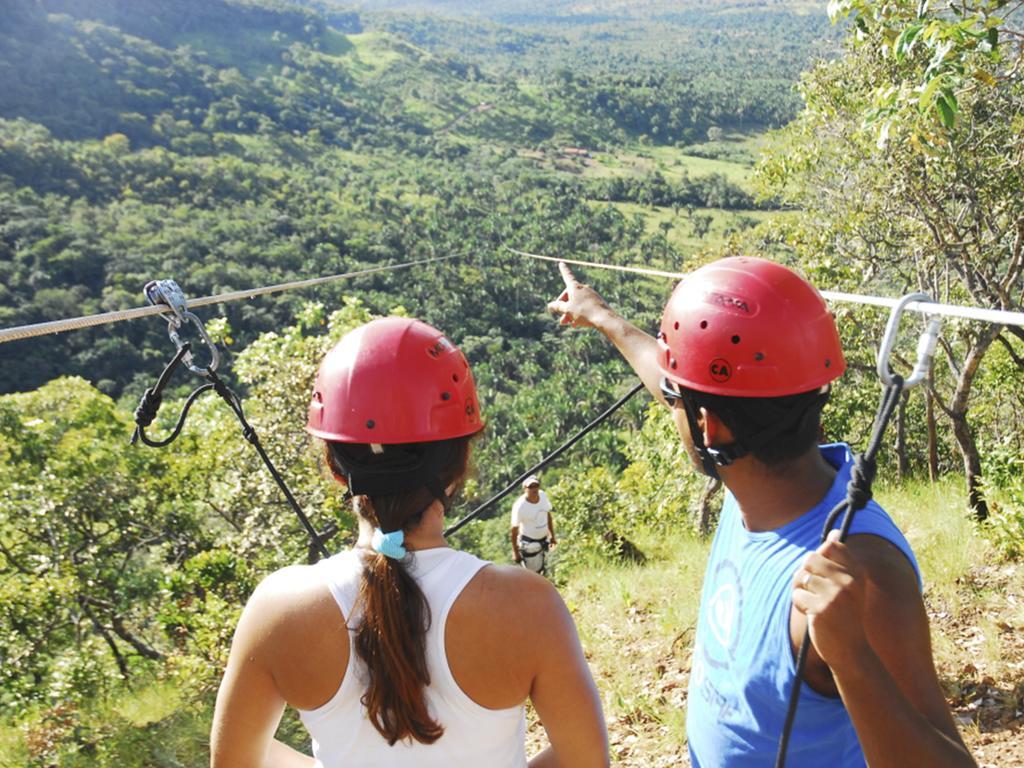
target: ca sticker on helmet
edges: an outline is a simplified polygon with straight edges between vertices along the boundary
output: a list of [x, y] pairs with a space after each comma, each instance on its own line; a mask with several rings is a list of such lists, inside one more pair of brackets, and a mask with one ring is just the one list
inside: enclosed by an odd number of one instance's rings
[[731, 378], [732, 370], [730, 363], [726, 360], [722, 358], [716, 358], [710, 364], [709, 369], [712, 379], [717, 382], [726, 382]]

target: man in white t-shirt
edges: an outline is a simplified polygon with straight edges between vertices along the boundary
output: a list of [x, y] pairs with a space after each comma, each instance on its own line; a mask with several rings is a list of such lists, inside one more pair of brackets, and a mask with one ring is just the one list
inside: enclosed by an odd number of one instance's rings
[[546, 494], [540, 490], [540, 482], [537, 476], [531, 475], [523, 481], [524, 493], [512, 505], [511, 532], [511, 540], [514, 560], [535, 573], [545, 574], [547, 554], [549, 548], [557, 544], [552, 517], [552, 506]]

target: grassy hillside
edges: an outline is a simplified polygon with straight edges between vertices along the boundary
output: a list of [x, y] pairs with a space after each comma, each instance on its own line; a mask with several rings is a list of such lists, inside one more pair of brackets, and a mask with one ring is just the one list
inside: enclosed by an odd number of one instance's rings
[[[704, 141], [716, 96], [708, 93], [685, 114], [671, 105], [694, 95], [695, 84], [670, 78], [650, 82], [638, 103], [628, 82], [591, 82], [570, 73], [556, 78], [494, 73], [475, 61], [452, 58], [339, 11], [323, 15], [279, 3], [185, 2], [171, 15], [161, 4], [18, 2], [0, 37], [0, 199], [8, 223], [0, 232], [0, 323], [15, 325], [135, 306], [140, 287], [153, 277], [174, 275], [192, 297], [446, 251], [495, 254], [505, 243], [525, 247], [524, 232], [548, 235], [529, 248], [554, 253], [550, 227], [533, 228], [539, 206], [523, 204], [521, 224], [473, 221], [499, 212], [506, 197], [573, 200], [582, 217], [590, 200], [611, 201], [621, 219], [593, 226], [617, 228], [618, 259], [672, 258], [660, 227], [670, 206], [740, 210], [753, 204], [733, 188], [746, 179], [750, 156], [722, 155]], [[139, 324], [54, 338], [29, 363], [16, 344], [0, 347], [0, 391], [34, 387], [61, 373], [84, 375], [111, 393], [121, 393], [165, 344], [158, 327]], [[224, 308], [241, 344], [290, 317], [296, 305], [288, 296], [281, 303]], [[449, 328], [502, 328], [508, 336], [539, 335], [537, 321], [496, 316], [476, 321], [459, 316]], [[668, 245], [686, 255], [734, 227], [712, 212], [713, 224], [689, 239], [670, 232]], [[564, 147], [587, 147], [594, 160], [561, 162]], [[387, 295], [405, 283], [386, 277], [369, 282]], [[581, 247], [580, 233], [565, 231], [566, 253]], [[426, 293], [397, 299], [416, 312]], [[652, 207], [635, 223], [633, 203]], [[695, 183], [714, 173], [729, 183]], [[468, 206], [461, 190], [481, 200]], [[550, 217], [566, 218], [545, 202]]]
[[[955, 484], [945, 480], [941, 484], [914, 483], [880, 488], [876, 495], [907, 535], [921, 565], [938, 671], [962, 732], [980, 765], [1024, 766], [1024, 746], [1019, 738], [1024, 697], [1024, 646], [1019, 629], [1024, 623], [1024, 570], [1019, 563], [992, 561], [990, 541], [970, 522], [965, 496]], [[709, 543], [678, 532], [668, 536], [639, 531], [635, 538], [649, 558], [644, 565], [619, 565], [593, 560], [569, 578], [562, 589], [578, 624], [587, 654], [601, 690], [612, 743], [613, 763], [628, 768], [664, 767], [689, 764], [685, 743], [686, 695], [699, 595]], [[533, 724], [534, 743], [539, 743], [538, 724]]]

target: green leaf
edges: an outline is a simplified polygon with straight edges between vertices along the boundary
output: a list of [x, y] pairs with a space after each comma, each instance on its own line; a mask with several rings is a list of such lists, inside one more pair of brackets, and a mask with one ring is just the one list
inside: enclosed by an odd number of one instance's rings
[[907, 54], [911, 52], [914, 42], [922, 30], [924, 25], [920, 23], [916, 23], [907, 27], [901, 32], [896, 41], [894, 47], [895, 58], [898, 62], [902, 62]]
[[959, 107], [957, 98], [952, 88], [950, 87], [942, 88], [942, 94], [941, 98], [951, 107], [954, 113], [959, 112]]
[[946, 99], [945, 94], [941, 94], [936, 100], [935, 103], [941, 122], [948, 129], [952, 129], [955, 123], [956, 113], [956, 108], [949, 103]]
[[929, 81], [922, 91], [918, 101], [919, 112], [924, 113], [929, 109], [934, 101], [936, 92], [943, 84], [945, 80], [945, 76], [939, 75]]

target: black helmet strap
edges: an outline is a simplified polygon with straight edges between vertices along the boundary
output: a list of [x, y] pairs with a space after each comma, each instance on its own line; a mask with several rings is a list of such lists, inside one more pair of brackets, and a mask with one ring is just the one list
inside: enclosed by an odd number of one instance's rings
[[374, 445], [331, 443], [331, 453], [345, 479], [350, 493], [354, 495], [391, 495], [425, 487], [448, 508], [451, 503], [440, 477], [441, 471], [450, 458], [453, 440], [425, 443]]

